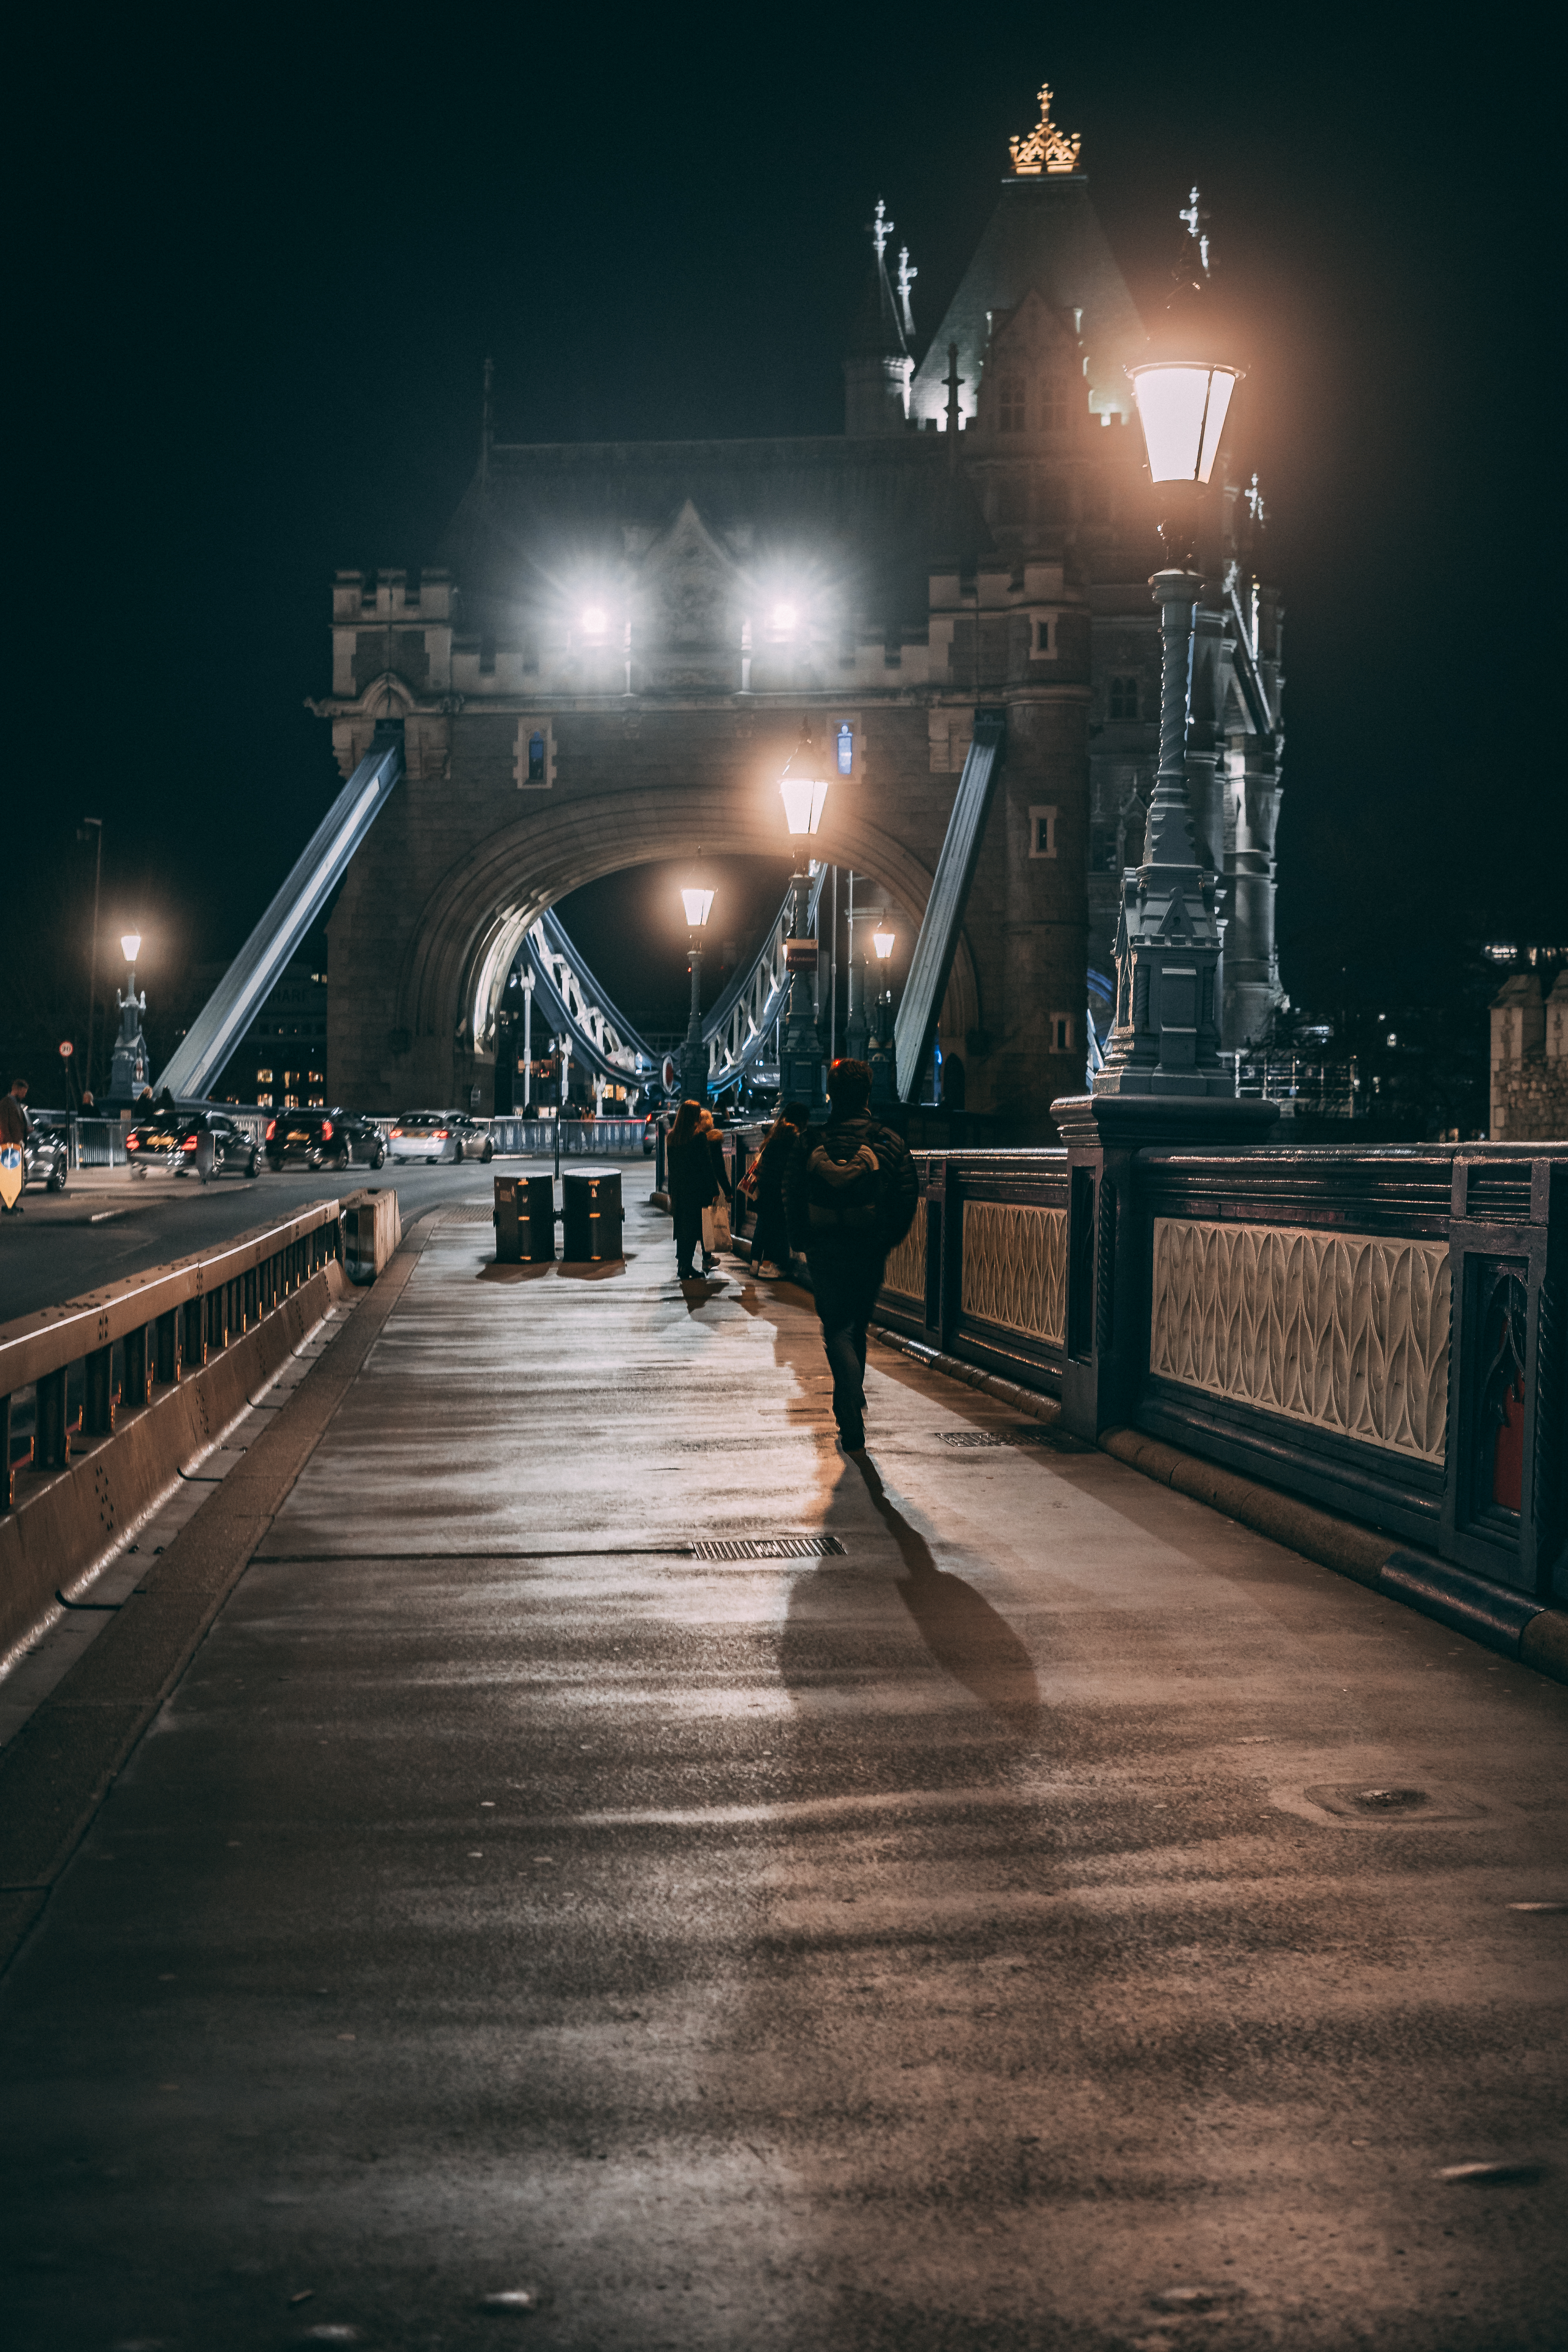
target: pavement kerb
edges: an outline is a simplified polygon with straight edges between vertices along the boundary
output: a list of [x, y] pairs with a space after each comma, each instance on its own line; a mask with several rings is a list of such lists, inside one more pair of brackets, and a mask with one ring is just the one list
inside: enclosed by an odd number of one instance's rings
[[[1102, 1432], [1099, 1445], [1116, 1460], [1386, 1598], [1397, 1600], [1559, 1682], [1568, 1684], [1568, 1613], [1493, 1591], [1432, 1555], [1129, 1427]], [[997, 1398], [1014, 1409], [1043, 1422], [1059, 1418], [1059, 1402], [879, 1325], [870, 1336], [942, 1376]]]
[[246, 1454], [192, 1516], [109, 1624], [0, 1753], [0, 1973], [4, 1972], [47, 1904], [49, 1894], [133, 1748], [185, 1669], [323, 1434], [407, 1283], [430, 1229], [411, 1225], [402, 1246], [372, 1288], [344, 1295], [356, 1305], [337, 1339], [312, 1366]]

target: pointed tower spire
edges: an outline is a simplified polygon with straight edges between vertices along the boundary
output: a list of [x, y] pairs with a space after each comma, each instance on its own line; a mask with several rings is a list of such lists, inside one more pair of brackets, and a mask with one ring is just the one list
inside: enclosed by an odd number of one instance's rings
[[873, 244], [873, 258], [851, 330], [846, 360], [846, 433], [854, 436], [903, 430], [908, 415], [909, 383], [913, 370], [903, 324], [886, 268], [885, 253], [895, 225], [887, 217], [885, 202], [879, 197], [873, 221], [867, 225]]

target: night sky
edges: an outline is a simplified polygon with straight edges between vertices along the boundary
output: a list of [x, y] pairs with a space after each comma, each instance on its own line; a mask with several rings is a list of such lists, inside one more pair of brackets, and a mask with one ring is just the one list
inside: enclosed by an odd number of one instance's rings
[[[1447, 1002], [1468, 945], [1485, 935], [1555, 938], [1565, 836], [1545, 574], [1553, 450], [1538, 417], [1546, 377], [1537, 335], [1555, 294], [1510, 58], [1440, 49], [1424, 14], [992, 8], [983, 11], [340, 12], [65, 22], [13, 53], [11, 693], [5, 805], [13, 958], [0, 1003], [14, 1044], [50, 1019], [80, 1025], [92, 865], [74, 835], [79, 814], [105, 818], [104, 939], [133, 917], [148, 938], [141, 970], [154, 1006], [189, 995], [191, 964], [235, 950], [338, 786], [324, 727], [302, 705], [329, 686], [329, 583], [333, 568], [426, 562], [475, 463], [483, 356], [495, 353], [500, 437], [537, 441], [841, 430], [841, 352], [880, 194], [917, 263], [916, 324], [930, 333], [995, 200], [1009, 133], [1031, 128], [1039, 80], [1054, 82], [1058, 121], [1082, 133], [1093, 201], [1145, 314], [1167, 278], [1187, 185], [1202, 185], [1216, 257], [1252, 339], [1248, 402], [1289, 620], [1280, 940], [1285, 985], [1313, 1004]], [[680, 931], [669, 925], [642, 1000], [683, 988]]]

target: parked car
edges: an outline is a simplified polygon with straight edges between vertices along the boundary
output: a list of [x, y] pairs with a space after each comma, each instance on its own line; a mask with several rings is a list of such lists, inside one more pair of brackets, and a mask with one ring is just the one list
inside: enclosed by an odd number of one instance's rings
[[154, 1166], [175, 1177], [195, 1172], [202, 1182], [230, 1170], [247, 1177], [256, 1177], [259, 1164], [259, 1149], [250, 1130], [221, 1112], [163, 1108], [128, 1130], [124, 1146], [133, 1176], [145, 1177]]
[[333, 1107], [282, 1111], [267, 1124], [264, 1141], [268, 1166], [277, 1172], [288, 1160], [298, 1160], [311, 1170], [325, 1167], [345, 1171], [355, 1159], [377, 1170], [384, 1164], [387, 1148], [380, 1128], [373, 1118]]
[[468, 1157], [489, 1162], [493, 1157], [493, 1143], [486, 1125], [456, 1109], [441, 1110], [416, 1110], [405, 1113], [390, 1129], [388, 1142], [393, 1161], [461, 1162]]
[[24, 1153], [23, 1191], [30, 1183], [43, 1183], [49, 1192], [58, 1192], [66, 1190], [69, 1166], [68, 1131], [35, 1113]]

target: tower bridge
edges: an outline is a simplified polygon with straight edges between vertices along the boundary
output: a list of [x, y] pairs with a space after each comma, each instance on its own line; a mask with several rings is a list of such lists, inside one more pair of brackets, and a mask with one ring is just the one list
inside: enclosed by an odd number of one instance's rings
[[[494, 1089], [498, 1004], [522, 943], [563, 897], [617, 869], [705, 850], [787, 860], [776, 781], [803, 729], [839, 756], [816, 854], [871, 880], [914, 938], [927, 914], [979, 708], [1001, 713], [1006, 747], [946, 926], [933, 1014], [966, 1062], [969, 1108], [1002, 1112], [1016, 1140], [1047, 1139], [1050, 1101], [1082, 1086], [1095, 974], [1103, 1005], [1123, 870], [1139, 857], [1156, 757], [1160, 635], [1147, 580], [1160, 560], [1126, 369], [1143, 346], [1143, 327], [1092, 208], [1079, 142], [1058, 133], [1044, 105], [1039, 130], [1015, 142], [992, 218], [928, 342], [915, 338], [908, 249], [889, 279], [890, 219], [879, 203], [863, 297], [846, 352], [843, 436], [526, 446], [496, 437], [489, 377], [476, 471], [430, 566], [336, 575], [331, 692], [311, 700], [352, 782], [390, 723], [401, 730], [402, 785], [368, 803], [330, 922], [329, 1087], [372, 1108]], [[1187, 790], [1198, 854], [1220, 879], [1226, 1045], [1261, 1036], [1280, 992], [1272, 925], [1282, 740], [1280, 605], [1260, 570], [1264, 512], [1240, 417], [1209, 499], [1192, 688]], [[759, 1020], [768, 993], [763, 940], [738, 992]]]

